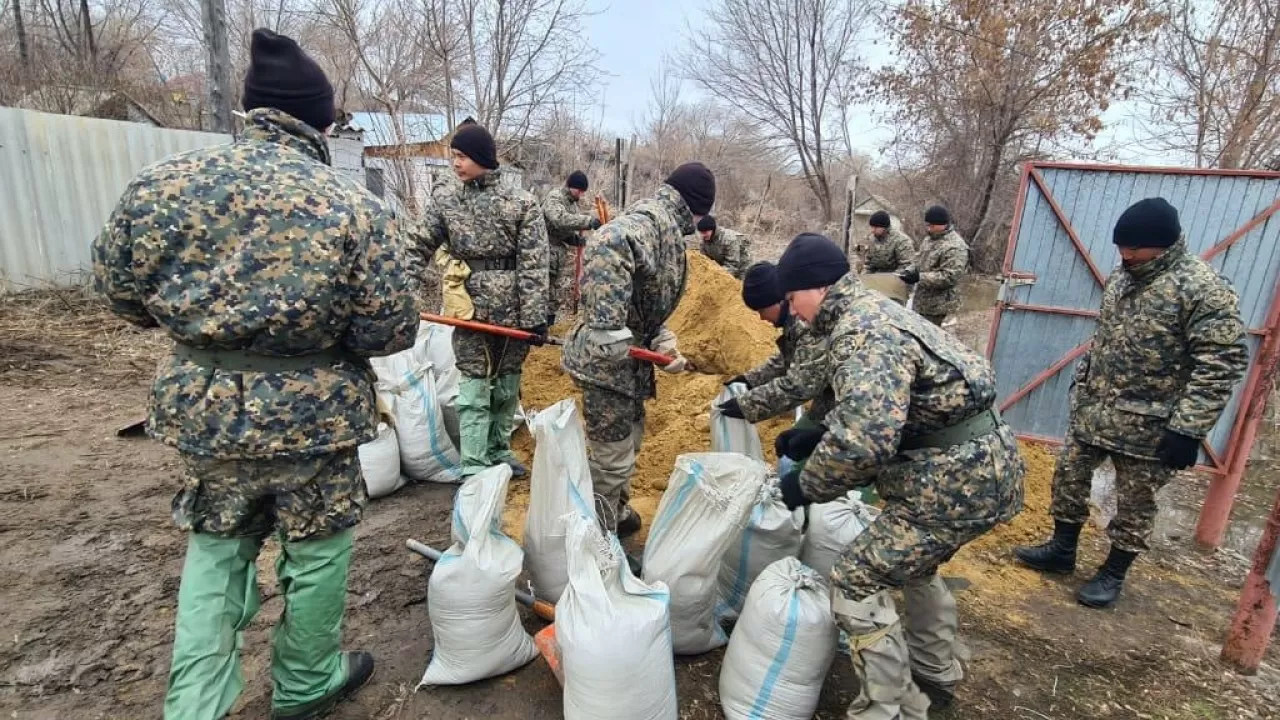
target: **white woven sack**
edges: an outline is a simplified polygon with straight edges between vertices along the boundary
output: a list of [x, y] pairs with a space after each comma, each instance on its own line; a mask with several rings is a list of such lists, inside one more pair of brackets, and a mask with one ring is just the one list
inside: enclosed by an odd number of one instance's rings
[[402, 472], [414, 480], [447, 483], [455, 483], [461, 480], [461, 467], [460, 458], [446, 429], [436, 391], [431, 367], [427, 365], [403, 376], [389, 388], [395, 397], [394, 409], [395, 423], [399, 441]]
[[820, 577], [794, 557], [779, 560], [767, 567], [752, 586], [725, 655], [719, 682], [720, 701], [727, 720], [811, 720], [817, 708], [823, 683], [836, 652], [838, 630], [831, 611], [828, 592]]
[[724, 645], [728, 639], [716, 619], [718, 572], [723, 556], [740, 534], [765, 478], [766, 469], [763, 463], [736, 453], [694, 453], [680, 456], [658, 507], [644, 551], [643, 576], [647, 583], [663, 582], [670, 588], [673, 647], [677, 654], [698, 654]]
[[572, 513], [594, 519], [593, 487], [588, 462], [585, 434], [573, 399], [566, 399], [534, 415], [529, 424], [535, 440], [529, 504], [524, 534], [525, 566], [537, 596], [554, 603], [558, 601], [568, 581], [568, 562], [566, 556], [566, 520]]
[[718, 408], [721, 403], [740, 396], [748, 392], [744, 383], [734, 383], [723, 388], [712, 403], [710, 414], [711, 442], [711, 452], [729, 452], [740, 453], [763, 463], [764, 457], [758, 432], [753, 424], [741, 419], [724, 416]]
[[764, 569], [782, 558], [798, 556], [803, 543], [804, 517], [802, 510], [789, 511], [781, 498], [776, 479], [768, 479], [761, 487], [756, 502], [750, 512], [747, 524], [736, 541], [730, 545], [721, 562], [718, 582], [720, 602], [716, 614], [722, 619], [735, 619], [740, 612], [750, 587]]
[[556, 610], [556, 637], [560, 648], [564, 680], [564, 716], [566, 720], [677, 720], [678, 714], [667, 588], [663, 583], [646, 584], [632, 576], [616, 537], [604, 538], [595, 519], [577, 514], [568, 519], [568, 583]]
[[422, 321], [420, 325], [413, 352], [418, 368], [427, 363], [431, 365], [441, 406], [446, 408], [454, 406], [459, 389], [460, 373], [456, 366], [456, 359], [452, 346], [452, 338], [453, 330], [452, 326]]
[[521, 625], [514, 596], [515, 582], [521, 571], [523, 553], [518, 545], [500, 531], [500, 522], [511, 472], [506, 464], [489, 468], [469, 478], [464, 485], [477, 500], [462, 520], [467, 530], [466, 542], [453, 544], [435, 565], [429, 579], [427, 601], [434, 642], [432, 659], [418, 686], [464, 684], [507, 673], [532, 661], [538, 654], [533, 642]]
[[808, 526], [801, 552], [800, 559], [826, 581], [835, 563], [850, 543], [868, 527], [879, 514], [878, 510], [862, 501], [857, 490], [828, 503], [809, 505], [808, 510]]
[[376, 498], [388, 495], [403, 487], [405, 481], [400, 472], [400, 456], [396, 431], [392, 426], [386, 423], [379, 423], [377, 430], [377, 439], [358, 446], [358, 453], [362, 474], [369, 497]]

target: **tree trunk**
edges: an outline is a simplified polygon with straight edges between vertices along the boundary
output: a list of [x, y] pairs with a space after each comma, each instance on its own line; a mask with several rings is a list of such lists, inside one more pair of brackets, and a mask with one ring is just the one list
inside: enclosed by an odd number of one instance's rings
[[993, 198], [1008, 140], [1007, 132], [995, 141], [992, 157], [981, 178], [982, 190], [976, 215], [975, 226], [970, 231], [974, 234], [970, 238], [970, 242], [977, 243], [976, 235], [986, 224]]
[[80, 11], [82, 27], [82, 31], [85, 39], [90, 65], [94, 72], [97, 72], [97, 50], [94, 37], [88, 0], [81, 0], [80, 5]]
[[23, 72], [23, 83], [25, 86], [26, 76], [30, 70], [30, 55], [24, 20], [21, 8], [21, 0], [13, 0], [13, 6], [15, 26], [19, 49], [19, 55]]
[[227, 133], [232, 132], [230, 73], [230, 64], [227, 31], [227, 18], [225, 0], [201, 0], [202, 10], [202, 19], [206, 57], [207, 78], [210, 103], [213, 116], [213, 131]]

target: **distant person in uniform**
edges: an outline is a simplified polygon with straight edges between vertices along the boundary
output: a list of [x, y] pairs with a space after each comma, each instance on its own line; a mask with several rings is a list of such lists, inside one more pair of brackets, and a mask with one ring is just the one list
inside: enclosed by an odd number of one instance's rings
[[736, 278], [742, 279], [750, 262], [750, 246], [748, 237], [744, 234], [718, 225], [716, 218], [707, 214], [699, 220], [696, 228], [700, 239], [700, 249], [702, 253], [725, 269]]
[[929, 208], [924, 215], [927, 231], [914, 265], [901, 272], [900, 276], [905, 283], [915, 286], [913, 310], [932, 323], [941, 327], [947, 316], [960, 310], [962, 300], [959, 284], [969, 265], [969, 249], [963, 237], [954, 229], [950, 213], [944, 206], [936, 205]]
[[254, 564], [269, 534], [282, 540], [277, 572], [285, 607], [271, 640], [272, 718], [286, 720], [322, 717], [371, 678], [375, 662], [369, 653], [339, 651], [354, 533], [367, 499], [356, 447], [376, 439], [375, 381], [367, 359], [412, 347], [419, 323], [406, 246], [396, 219], [373, 195], [332, 167], [324, 130], [334, 122], [333, 89], [319, 66], [289, 38], [261, 28], [253, 32], [244, 89], [245, 129], [235, 142], [180, 154], [146, 168], [130, 185], [93, 247], [95, 284], [116, 314], [142, 327], [160, 326], [174, 342], [173, 354], [161, 363], [153, 387], [147, 433], [180, 451], [186, 477], [173, 502], [173, 517], [189, 538], [178, 599], [173, 655], [163, 712], [167, 720], [219, 720], [229, 712], [243, 689], [239, 654], [242, 634], [259, 609]]
[[1112, 232], [1123, 262], [1108, 277], [1091, 349], [1079, 362], [1074, 374], [1068, 436], [1055, 468], [1051, 512], [1054, 522], [1053, 538], [1041, 545], [1016, 548], [1017, 560], [1042, 572], [1071, 574], [1075, 572], [1078, 538], [1089, 513], [1087, 502], [1094, 470], [1109, 458], [1115, 467], [1117, 513], [1106, 529], [1112, 545], [1105, 562], [1076, 595], [1080, 604], [1097, 608], [1112, 606], [1118, 599], [1132, 561], [1147, 549], [1157, 511], [1156, 494], [1175, 474], [1196, 464], [1200, 445], [1216, 423], [1246, 369], [1248, 358], [1236, 293], [1216, 271], [1186, 248], [1177, 210], [1161, 197], [1136, 202], [1121, 215]]
[[554, 324], [554, 316], [558, 313], [559, 292], [564, 283], [565, 276], [575, 265], [568, 259], [572, 249], [580, 248], [585, 244], [584, 231], [599, 229], [601, 223], [595, 215], [584, 211], [581, 200], [590, 186], [586, 174], [576, 170], [568, 176], [565, 186], [554, 189], [545, 196], [542, 205], [549, 243], [549, 302], [553, 317], [549, 318], [550, 324]]
[[914, 243], [907, 235], [891, 225], [890, 215], [882, 210], [872, 214], [869, 220], [870, 231], [859, 249], [863, 267], [862, 273], [900, 273], [905, 271], [913, 264], [916, 254]]

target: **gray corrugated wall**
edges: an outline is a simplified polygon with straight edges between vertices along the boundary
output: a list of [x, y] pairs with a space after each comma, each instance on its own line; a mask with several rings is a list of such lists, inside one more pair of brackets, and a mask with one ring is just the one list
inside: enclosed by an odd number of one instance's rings
[[[1190, 249], [1200, 255], [1269, 207], [1280, 195], [1280, 178], [1225, 175], [1198, 175], [1045, 167], [1039, 169], [1047, 186], [1105, 278], [1120, 259], [1111, 240], [1111, 228], [1125, 208], [1142, 198], [1162, 196], [1178, 208]], [[1101, 290], [1035, 183], [1029, 183], [1017, 235], [1011, 270], [1037, 274], [1036, 284], [1009, 289], [1007, 300], [1018, 303], [1095, 310], [1100, 306]], [[1001, 399], [1010, 395], [1074, 347], [1090, 337], [1095, 322], [1090, 318], [1006, 310], [1003, 314], [993, 355]], [[1241, 298], [1242, 315], [1250, 329], [1264, 326], [1280, 270], [1280, 219], [1280, 212], [1239, 239], [1232, 247], [1212, 260], [1212, 265], [1232, 282]], [[1005, 416], [1018, 432], [1054, 437], [1065, 436], [1067, 424], [1067, 393], [1074, 362], [1006, 411]], [[1211, 443], [1224, 461], [1229, 430], [1237, 412], [1242, 383], [1211, 437]], [[1250, 336], [1251, 363], [1257, 354], [1258, 338]]]

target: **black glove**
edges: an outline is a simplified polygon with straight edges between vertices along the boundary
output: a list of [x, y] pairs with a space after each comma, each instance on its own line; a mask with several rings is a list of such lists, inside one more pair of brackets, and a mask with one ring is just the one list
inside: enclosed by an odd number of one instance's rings
[[541, 346], [546, 344], [546, 338], [548, 331], [548, 324], [543, 324], [530, 328], [525, 328], [524, 331], [532, 334], [535, 336], [524, 341], [533, 346]]
[[732, 398], [717, 406], [718, 410], [726, 417], [746, 420], [737, 398]]
[[796, 467], [790, 471], [779, 480], [779, 488], [783, 501], [789, 510], [809, 505], [810, 501], [805, 498], [799, 482], [800, 468]]
[[794, 460], [803, 460], [809, 457], [817, 446], [826, 432], [826, 427], [798, 429], [793, 428], [782, 433], [775, 444], [775, 448], [780, 456], [784, 455]]
[[573, 233], [563, 241], [565, 245], [576, 248], [580, 248], [585, 246], [585, 239], [580, 233]]
[[914, 267], [908, 267], [898, 273], [898, 277], [906, 284], [913, 285], [919, 281], [920, 277], [920, 273], [918, 269]]
[[557, 315], [554, 311], [548, 314], [546, 320], [546, 326], [548, 329], [555, 324], [557, 319]]
[[1195, 465], [1198, 458], [1200, 442], [1198, 439], [1186, 436], [1170, 430], [1166, 430], [1156, 449], [1156, 456], [1165, 467], [1177, 470], [1184, 470]]
[[737, 375], [721, 383], [725, 386], [728, 386], [737, 383], [741, 383], [745, 385], [750, 389], [750, 384], [744, 375]]
[[591, 230], [598, 230], [602, 225], [598, 217], [593, 217], [590, 219], [589, 228]]

